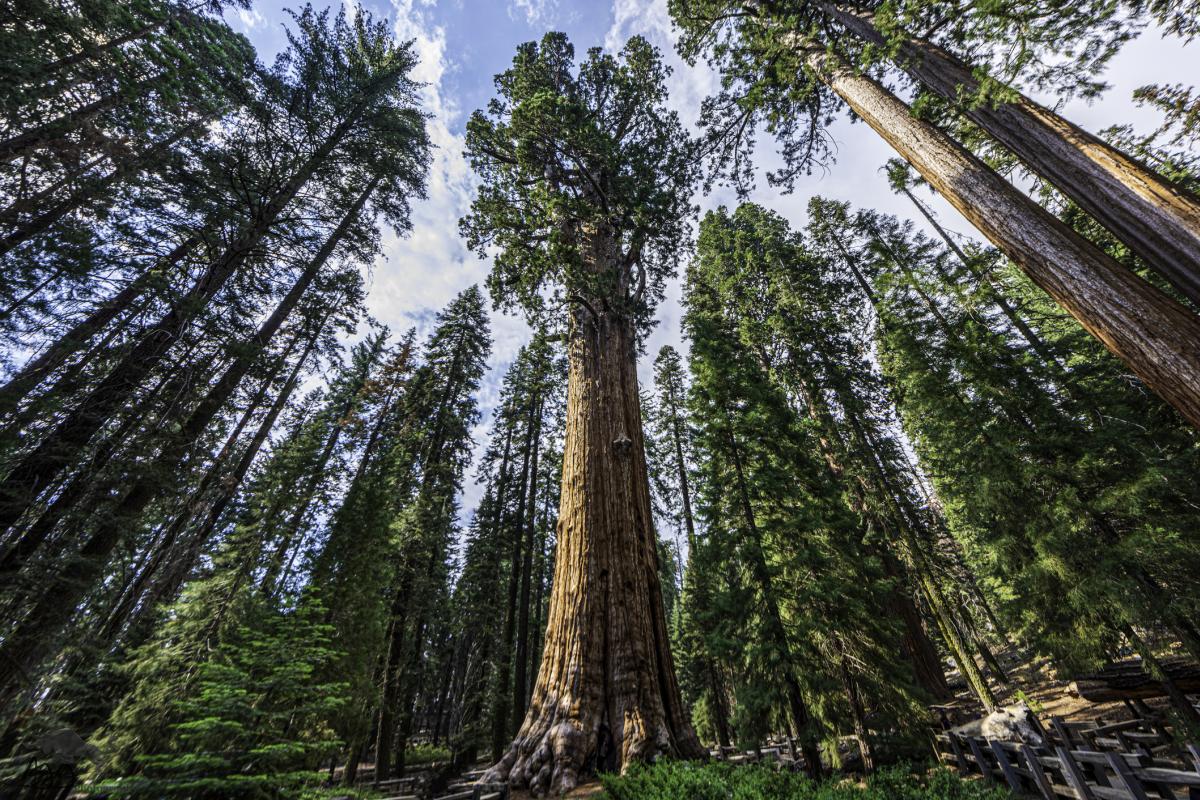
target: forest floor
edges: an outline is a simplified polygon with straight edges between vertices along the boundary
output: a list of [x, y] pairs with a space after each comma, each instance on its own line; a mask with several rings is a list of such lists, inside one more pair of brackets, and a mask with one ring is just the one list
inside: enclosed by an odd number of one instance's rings
[[[1131, 712], [1119, 701], [1098, 703], [1087, 700], [1070, 691], [1070, 678], [1059, 677], [1047, 658], [1027, 658], [1013, 649], [997, 655], [1008, 674], [1008, 684], [1001, 684], [989, 675], [991, 685], [1001, 705], [1012, 705], [1024, 699], [1042, 720], [1057, 715], [1067, 722], [1082, 722], [1102, 719], [1108, 722], [1122, 721], [1131, 718]], [[954, 704], [966, 710], [979, 708], [979, 704], [970, 693], [957, 671], [947, 673], [948, 681], [957, 694]], [[1165, 710], [1169, 705], [1166, 698], [1146, 700], [1147, 705], [1156, 710]]]

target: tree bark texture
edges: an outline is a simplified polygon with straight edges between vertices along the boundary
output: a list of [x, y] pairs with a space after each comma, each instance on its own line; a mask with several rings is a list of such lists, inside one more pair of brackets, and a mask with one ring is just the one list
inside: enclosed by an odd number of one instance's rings
[[524, 718], [528, 694], [528, 663], [531, 581], [537, 501], [538, 462], [542, 416], [542, 402], [539, 401], [532, 443], [527, 520], [522, 521], [525, 539], [522, 556], [520, 591], [517, 628], [515, 665], [512, 704], [514, 720]]
[[1192, 424], [1200, 429], [1200, 317], [1123, 267], [1034, 202], [937, 128], [912, 116], [907, 105], [876, 82], [821, 52], [813, 52], [808, 62], [827, 85], [920, 172], [923, 177], [1046, 292]]
[[599, 312], [579, 307], [574, 311], [569, 347], [568, 405], [556, 557], [544, 651], [528, 714], [510, 749], [486, 774], [485, 781], [508, 781], [512, 787], [529, 787], [535, 794], [567, 792], [595, 769], [611, 770], [666, 754], [686, 758], [704, 755], [681, 702], [670, 649], [658, 571], [636, 375], [634, 328], [628, 319], [598, 303]]
[[[1178, 188], [1141, 163], [1020, 93], [1012, 102], [962, 103], [962, 98], [977, 95], [980, 85], [970, 65], [927, 41], [909, 37], [901, 41], [896, 64], [920, 84], [943, 97], [1104, 226], [1193, 303], [1200, 307], [1200, 199]], [[883, 44], [884, 40], [869, 13], [829, 3], [821, 4], [826, 13], [866, 41]]]

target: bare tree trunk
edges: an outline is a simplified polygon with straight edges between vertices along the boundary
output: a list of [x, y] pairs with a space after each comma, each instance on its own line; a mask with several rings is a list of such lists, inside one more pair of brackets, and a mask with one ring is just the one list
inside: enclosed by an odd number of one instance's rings
[[980, 231], [1019, 265], [1027, 275], [1118, 356], [1132, 371], [1195, 426], [1200, 428], [1200, 317], [1127, 270], [1032, 201], [936, 127], [911, 115], [909, 107], [877, 82], [820, 51], [813, 51], [808, 62], [826, 84], [907, 160]]
[[[568, 352], [569, 369], [566, 435], [556, 559], [545, 648], [528, 715], [509, 750], [484, 778], [539, 792], [567, 792], [594, 769], [615, 769], [664, 754], [687, 758], [704, 755], [681, 702], [670, 650], [658, 570], [637, 385], [634, 329], [630, 320], [613, 312], [598, 313], [577, 307], [573, 316]], [[594, 256], [612, 257], [613, 241], [590, 242]]]
[[[972, 97], [978, 92], [979, 82], [970, 66], [932, 43], [914, 38], [902, 38], [896, 60], [898, 66], [924, 86], [945, 99], [1103, 225], [1192, 302], [1200, 308], [1200, 200], [1112, 146], [1023, 95], [1010, 102], [962, 103], [961, 96]], [[825, 13], [865, 40], [876, 43], [885, 42], [869, 13], [827, 2], [821, 4]]]
[[528, 687], [527, 670], [528, 666], [530, 601], [534, 537], [537, 505], [538, 461], [540, 446], [543, 402], [539, 399], [532, 442], [528, 505], [528, 521], [522, 524], [526, 529], [522, 560], [520, 594], [518, 605], [518, 618], [512, 712], [513, 719], [524, 719]]
[[145, 334], [125, 357], [41, 443], [10, 470], [0, 485], [0, 530], [10, 527], [70, 463], [138, 387], [203, 307], [207, 305], [230, 278], [252, 254], [286, 208], [350, 130], [353, 117], [343, 122], [280, 186], [269, 202], [264, 205], [231, 245], [205, 269], [186, 295], [159, 320], [145, 330]]

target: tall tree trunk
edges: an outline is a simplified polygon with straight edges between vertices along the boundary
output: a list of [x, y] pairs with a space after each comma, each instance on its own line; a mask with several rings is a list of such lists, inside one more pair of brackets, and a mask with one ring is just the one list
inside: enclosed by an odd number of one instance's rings
[[129, 353], [38, 446], [11, 469], [0, 485], [0, 530], [10, 527], [52, 481], [58, 477], [119, 408], [125, 403], [203, 307], [207, 305], [260, 244], [295, 197], [349, 132], [353, 122], [353, 116], [345, 121], [283, 183], [278, 190], [221, 256], [210, 263], [185, 296], [158, 321], [147, 328]]
[[[528, 713], [510, 749], [484, 778], [539, 792], [568, 792], [593, 768], [612, 769], [665, 754], [686, 758], [704, 755], [681, 702], [671, 655], [659, 578], [637, 384], [635, 336], [632, 321], [614, 312], [595, 313], [581, 307], [573, 312], [568, 351], [569, 370], [566, 434], [555, 568], [544, 652]], [[602, 234], [589, 241], [590, 258], [614, 259], [615, 242]]]
[[[975, 97], [980, 85], [972, 67], [932, 43], [914, 38], [900, 38], [896, 64], [919, 83], [944, 98], [1102, 224], [1194, 304], [1200, 307], [1200, 198], [1178, 188], [1142, 164], [1020, 93], [1013, 102], [962, 102], [962, 97]], [[821, 8], [831, 17], [868, 42], [885, 43], [870, 13], [823, 1]]]
[[174, 268], [200, 243], [199, 237], [189, 237], [156, 263], [153, 268], [148, 268], [132, 280], [114, 296], [103, 302], [38, 355], [28, 361], [0, 390], [0, 414], [10, 411], [53, 370], [86, 345], [91, 338], [115, 319], [129, 312], [141, 296], [159, 279], [162, 272]]
[[[14, 532], [0, 558], [0, 573], [18, 571], [28, 558], [39, 551], [69, 513], [86, 520], [93, 509], [87, 500], [98, 503], [119, 490], [125, 476], [120, 474], [104, 476], [104, 471], [118, 454], [123, 452], [147, 421], [135, 411], [126, 414], [114, 431], [89, 455], [86, 462], [54, 493], [53, 498], [28, 526]], [[156, 383], [138, 399], [149, 408], [158, 398], [185, 395], [190, 391], [191, 371], [186, 368], [196, 347], [194, 343], [175, 360], [176, 369], [165, 370]], [[60, 557], [65, 541], [56, 552], [42, 553], [46, 561]], [[160, 417], [156, 422], [160, 425], [165, 421]]]
[[[886, 575], [899, 584], [889, 592], [889, 601], [898, 613], [904, 628], [903, 650], [918, 682], [934, 699], [945, 700], [954, 696], [945, 679], [941, 662], [909, 592], [919, 593], [910, 576], [890, 550], [885, 548], [879, 553]], [[820, 433], [818, 440], [825, 460], [836, 481], [847, 486], [847, 495], [853, 498], [852, 509], [855, 513], [867, 517], [882, 531], [892, 527], [873, 510], [866, 497], [873, 487], [865, 478], [847, 481], [845, 468], [834, 445], [835, 441], [841, 443], [836, 423], [816, 387], [802, 379], [796, 382], [796, 387], [807, 410], [808, 417], [817, 424]], [[818, 345], [816, 349], [822, 365], [835, 383], [834, 390], [849, 422], [855, 418], [854, 398], [845, 396], [837, 380], [838, 372], [828, 363]], [[861, 427], [851, 425], [861, 453], [867, 447], [874, 447], [876, 443], [861, 441]], [[793, 365], [804, 374], [812, 374], [814, 370], [792, 353]], [[872, 456], [869, 460], [875, 472], [881, 468]]]
[[[80, 549], [45, 589], [29, 613], [16, 627], [0, 647], [0, 704], [19, 688], [20, 676], [41, 661], [54, 648], [55, 634], [70, 621], [79, 602], [101, 577], [111, 554], [127, 531], [135, 527], [140, 515], [159, 493], [162, 475], [143, 470], [111, 511], [99, 519], [91, 535], [85, 540]], [[188, 449], [224, 405], [258, 354], [258, 349], [250, 347], [243, 352], [218, 380], [167, 443], [153, 467], [169, 473], [177, 470]], [[273, 314], [256, 333], [255, 340], [261, 347], [266, 345], [282, 320], [275, 322]], [[334, 311], [335, 301], [317, 327], [322, 329]]]
[[529, 467], [533, 446], [534, 421], [537, 405], [537, 397], [531, 397], [526, 427], [526, 435], [522, 459], [521, 482], [518, 489], [518, 500], [513, 529], [507, 602], [501, 643], [495, 672], [496, 676], [492, 739], [492, 758], [497, 762], [500, 758], [506, 741], [510, 735], [511, 708], [509, 703], [512, 654], [515, 639], [521, 556], [524, 520], [529, 483]]
[[909, 106], [872, 79], [857, 73], [825, 52], [813, 50], [808, 62], [824, 82], [907, 160], [977, 228], [1021, 267], [1029, 277], [1120, 358], [1132, 371], [1195, 426], [1200, 428], [1200, 317], [1127, 270], [1036, 204], [936, 127], [911, 115]]
[[375, 747], [376, 753], [374, 779], [375, 785], [392, 777], [392, 760], [398, 720], [398, 709], [401, 686], [401, 666], [405, 648], [407, 620], [407, 608], [410, 598], [411, 575], [406, 572], [392, 601], [391, 616], [386, 637], [388, 648], [382, 678], [382, 689], [379, 710], [379, 719]]
[[[147, 561], [109, 613], [100, 629], [99, 637], [102, 642], [111, 642], [142, 599], [150, 582], [158, 575], [164, 563], [186, 561], [185, 555], [186, 549], [178, 546], [180, 536], [202, 508], [205, 497], [214, 484], [226, 473], [228, 465], [247, 425], [265, 403], [270, 389], [301, 339], [298, 334], [292, 338], [267, 377], [263, 380], [221, 448], [178, 512], [163, 531]], [[293, 371], [299, 371], [315, 343], [316, 335], [309, 336], [309, 343]]]
[[[337, 144], [331, 138], [287, 181], [238, 239], [198, 278], [187, 295], [150, 328], [128, 354], [39, 445], [16, 465], [0, 484], [0, 531], [11, 526], [73, 459], [134, 391], [183, 331], [199, 307], [207, 304], [255, 249], [284, 210]], [[379, 179], [374, 179], [340, 223], [270, 319], [264, 325], [257, 341], [265, 341], [277, 330], [339, 243]], [[234, 388], [249, 365], [243, 356], [210, 395], [214, 397]]]
[[236, 495], [261, 449], [297, 387], [302, 370], [319, 339], [319, 330], [306, 344], [305, 349], [298, 358], [287, 380], [280, 390], [270, 410], [261, 422], [232, 470], [219, 478], [217, 496], [213, 499], [200, 523], [188, 538], [186, 548], [179, 557], [171, 560], [169, 568], [164, 571], [147, 591], [128, 628], [138, 628], [154, 614], [157, 605], [172, 599], [176, 596], [201, 553], [210, 540], [225, 511]]
[[871, 773], [875, 768], [874, 751], [869, 738], [866, 720], [866, 713], [857, 681], [851, 672], [840, 636], [835, 636], [833, 641], [838, 657], [838, 666], [840, 678], [851, 712], [851, 719], [860, 751], [864, 772]]
[[543, 402], [539, 399], [534, 425], [529, 484], [528, 519], [521, 524], [525, 529], [525, 538], [522, 559], [520, 594], [518, 605], [518, 617], [512, 711], [513, 720], [524, 719], [528, 687], [527, 671], [528, 665], [530, 603], [534, 537], [537, 505], [538, 464], [541, 436]]

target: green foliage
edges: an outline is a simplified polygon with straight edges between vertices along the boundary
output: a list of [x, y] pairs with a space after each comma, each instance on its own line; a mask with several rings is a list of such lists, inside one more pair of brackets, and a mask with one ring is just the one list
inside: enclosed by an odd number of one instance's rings
[[466, 146], [472, 166], [483, 179], [470, 213], [460, 223], [468, 244], [482, 256], [496, 250], [488, 286], [495, 302], [509, 309], [519, 308], [535, 319], [576, 296], [613, 306], [644, 323], [688, 237], [686, 220], [695, 168], [691, 146], [676, 113], [665, 108], [667, 69], [656, 50], [641, 37], [631, 38], [616, 56], [595, 47], [576, 65], [574, 48], [562, 33], [547, 33], [540, 43], [523, 43], [509, 70], [495, 77], [499, 96], [467, 123]]
[[798, 773], [775, 770], [766, 765], [736, 766], [725, 763], [696, 764], [688, 762], [662, 761], [650, 766], [634, 765], [624, 776], [603, 775], [601, 781], [610, 800], [780, 800], [1005, 800], [1011, 796], [1006, 790], [988, 787], [980, 781], [963, 780], [947, 769], [938, 769], [924, 775], [914, 773], [905, 765], [883, 770], [870, 778], [865, 786], [851, 782], [833, 780], [819, 784]]
[[[159, 714], [166, 720], [163, 738], [144, 742], [145, 752], [135, 756], [136, 772], [131, 776], [101, 783], [95, 789], [115, 797], [248, 798], [299, 798], [322, 777], [315, 770], [340, 744], [323, 721], [344, 703], [345, 684], [318, 681], [316, 677], [337, 653], [330, 649], [332, 627], [320, 621], [325, 609], [312, 598], [296, 607], [276, 610], [254, 603], [233, 630], [186, 677], [167, 688], [164, 707], [142, 710], [146, 714]], [[148, 644], [144, 659], [164, 645], [160, 639]]]
[[418, 744], [409, 746], [406, 752], [406, 765], [415, 766], [436, 763], [445, 763], [449, 761], [452, 754], [450, 748], [442, 746], [436, 746], [429, 744]]

